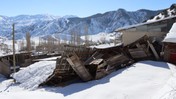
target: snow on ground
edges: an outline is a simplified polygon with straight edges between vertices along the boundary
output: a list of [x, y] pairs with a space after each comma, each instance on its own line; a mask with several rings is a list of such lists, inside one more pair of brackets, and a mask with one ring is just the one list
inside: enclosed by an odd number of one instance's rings
[[0, 56], [1, 56], [5, 55], [2, 53], [4, 52], [0, 50]]
[[172, 76], [165, 85], [166, 86], [162, 87], [160, 91], [159, 90], [157, 94], [156, 92], [156, 95], [151, 99], [176, 99], [176, 74], [173, 78]]
[[0, 73], [0, 82], [4, 81], [5, 80], [7, 79], [2, 75]]
[[[172, 71], [174, 71], [175, 73], [174, 65], [167, 63], [161, 62], [147, 61], [143, 61], [134, 64], [128, 68], [122, 69], [115, 72], [99, 80], [90, 81], [85, 83], [77, 83], [64, 87], [41, 87], [35, 90], [31, 91], [19, 88], [20, 85], [11, 83], [11, 85], [6, 88], [4, 84], [0, 84], [0, 97], [3, 99], [35, 99], [161, 99], [159, 98], [154, 98], [158, 96], [158, 94], [158, 93], [162, 91], [170, 80], [170, 79], [175, 78]], [[6, 80], [1, 83], [9, 83], [12, 81]], [[35, 80], [31, 80], [31, 82], [35, 82]], [[170, 82], [172, 83], [170, 84], [174, 83], [176, 82]], [[163, 92], [162, 94], [159, 94], [160, 95], [162, 96]], [[20, 77], [24, 78], [22, 76], [22, 75]], [[165, 99], [169, 99], [171, 98], [167, 98]], [[170, 67], [172, 70], [171, 72]], [[38, 64], [39, 65], [43, 63]]]
[[28, 89], [34, 89], [36, 88], [42, 83], [51, 75], [52, 75], [53, 72], [55, 68], [56, 64], [56, 62], [54, 61], [40, 61], [42, 62], [37, 62], [24, 69], [21, 70], [13, 75], [13, 78], [17, 81], [15, 82], [19, 82], [22, 83], [18, 86]]
[[176, 23], [174, 23], [169, 32], [166, 36], [163, 41], [164, 42], [176, 43]]
[[172, 76], [171, 77], [167, 82], [160, 90], [161, 91], [156, 92], [158, 93], [151, 99], [176, 99], [176, 67], [175, 66], [173, 67], [174, 66], [170, 67], [172, 71]]

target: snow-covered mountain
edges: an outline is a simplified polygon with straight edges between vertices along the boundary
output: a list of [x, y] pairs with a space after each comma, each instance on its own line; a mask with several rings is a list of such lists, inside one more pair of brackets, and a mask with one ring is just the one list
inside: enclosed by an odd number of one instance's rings
[[10, 39], [11, 38], [12, 28], [12, 24], [15, 23], [15, 29], [16, 39], [19, 39], [25, 37], [25, 35], [28, 31], [33, 37], [40, 36], [53, 35], [56, 37], [61, 34], [69, 34], [73, 32], [83, 35], [87, 32], [89, 33], [87, 34], [96, 34], [102, 32], [111, 32], [115, 29], [125, 26], [139, 23], [150, 18], [150, 17], [155, 15], [160, 12], [159, 11], [155, 11], [145, 10], [144, 9], [136, 11], [130, 12], [123, 9], [118, 9], [117, 11], [113, 11], [107, 12], [103, 14], [98, 14], [88, 17], [84, 18], [80, 18], [75, 16], [70, 16], [72, 15], [62, 17], [49, 15], [22, 15], [13, 17], [1, 16], [0, 17], [0, 36], [4, 36]]

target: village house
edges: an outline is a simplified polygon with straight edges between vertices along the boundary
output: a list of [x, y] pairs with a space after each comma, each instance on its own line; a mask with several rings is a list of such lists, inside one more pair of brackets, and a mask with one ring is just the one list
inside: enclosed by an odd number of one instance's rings
[[164, 53], [163, 54], [164, 60], [169, 62], [172, 63], [176, 64], [176, 23], [174, 23], [168, 34], [166, 36], [163, 41], [164, 45], [163, 47], [163, 51]]
[[[166, 35], [169, 31], [171, 28], [173, 24], [176, 20], [176, 16], [171, 16], [173, 17], [169, 17], [162, 19], [153, 21], [129, 26], [117, 29], [117, 30], [114, 31], [117, 33], [122, 33], [122, 37], [121, 39], [124, 47], [127, 47], [130, 54], [135, 57], [138, 56], [142, 56], [140, 55], [147, 56], [143, 53], [146, 52], [151, 51], [154, 56], [157, 60], [160, 60], [162, 56], [160, 56], [160, 54], [162, 51], [163, 42], [162, 42]], [[135, 42], [138, 40], [142, 38], [144, 38], [144, 36], [147, 36], [148, 40], [145, 42], [149, 44], [142, 45], [145, 43], [140, 44], [140, 42]], [[132, 43], [133, 45], [133, 47], [132, 48], [128, 48], [129, 44], [131, 46]], [[136, 44], [133, 44], [134, 43]]]

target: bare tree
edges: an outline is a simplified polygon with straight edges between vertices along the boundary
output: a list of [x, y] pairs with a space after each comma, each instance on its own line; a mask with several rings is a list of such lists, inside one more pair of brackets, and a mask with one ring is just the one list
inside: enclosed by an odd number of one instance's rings
[[26, 47], [28, 52], [32, 51], [31, 50], [31, 39], [30, 41], [31, 37], [31, 36], [29, 32], [27, 32], [26, 35], [26, 45], [27, 43]]
[[47, 48], [46, 46], [48, 53], [51, 52], [52, 46], [52, 38], [49, 36], [48, 35], [47, 42]]
[[67, 44], [67, 36], [66, 34], [63, 38], [63, 43], [66, 44]]
[[56, 41], [53, 37], [49, 36], [48, 36], [47, 40], [47, 44], [46, 45], [48, 46], [46, 46], [48, 53], [51, 53], [55, 51]]
[[23, 40], [22, 41], [21, 40], [19, 44], [20, 48], [20, 51], [22, 51], [26, 50], [25, 44]]
[[75, 45], [75, 33], [73, 29], [70, 33], [71, 38], [70, 39], [70, 43], [71, 45]]
[[37, 49], [35, 48], [36, 46], [35, 45], [35, 41], [31, 41], [31, 50]]
[[77, 45], [80, 45], [81, 43], [81, 38], [79, 37], [81, 37], [80, 33], [77, 33], [76, 38]]
[[84, 28], [85, 38], [85, 45], [88, 46], [89, 46], [89, 35], [88, 31], [88, 27], [87, 24]]

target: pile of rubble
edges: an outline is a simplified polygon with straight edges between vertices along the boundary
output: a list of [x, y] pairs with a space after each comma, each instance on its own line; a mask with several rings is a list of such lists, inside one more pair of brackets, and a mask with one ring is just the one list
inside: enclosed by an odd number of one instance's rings
[[[112, 72], [124, 67], [129, 66], [135, 62], [140, 60], [144, 60], [148, 59], [157, 60], [159, 59], [159, 55], [155, 49], [156, 49], [150, 41], [148, 37], [146, 36], [145, 36], [128, 45], [124, 46], [120, 45], [120, 46], [109, 47], [101, 49], [95, 49], [83, 47], [67, 46], [65, 47], [67, 47], [64, 53], [62, 53], [61, 57], [57, 58], [56, 60], [56, 64], [53, 69], [49, 76], [48, 74], [47, 78], [39, 83], [38, 82], [36, 86], [45, 84], [49, 85], [64, 86], [78, 79], [80, 79], [83, 81], [88, 81], [92, 80], [99, 79], [111, 73]], [[39, 76], [44, 77], [41, 75], [46, 75], [46, 74], [42, 74]], [[35, 75], [35, 71], [34, 74], [32, 75]], [[33, 77], [28, 77], [31, 78]]]
[[58, 85], [64, 85], [69, 83], [69, 82], [79, 78], [84, 81], [94, 80], [95, 79], [99, 79], [111, 73], [112, 72], [124, 67], [128, 66], [137, 61], [142, 60], [150, 59], [153, 60], [158, 60], [159, 56], [152, 43], [150, 43], [149, 38], [145, 36], [126, 46], [119, 46], [109, 47], [101, 49], [97, 49], [83, 48], [79, 49], [78, 47], [76, 50], [66, 50], [64, 54], [59, 58], [57, 60], [56, 64], [56, 68], [53, 74], [49, 77], [45, 83], [45, 84]]

